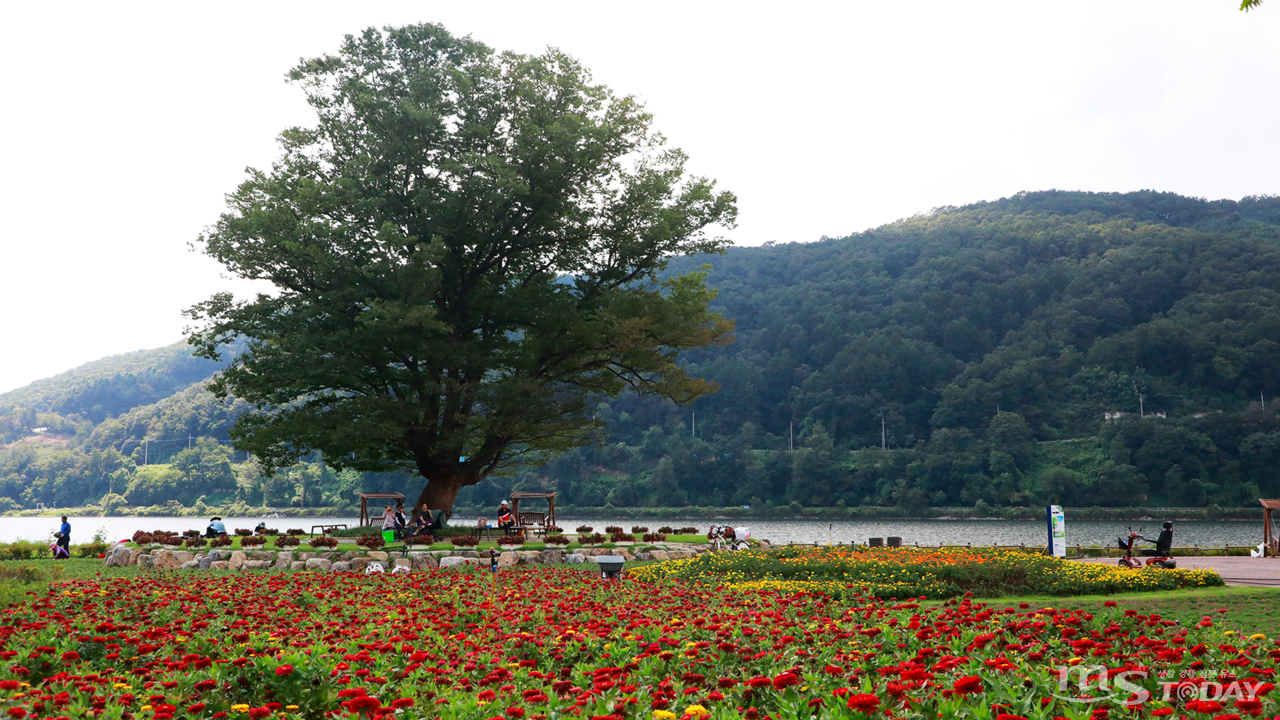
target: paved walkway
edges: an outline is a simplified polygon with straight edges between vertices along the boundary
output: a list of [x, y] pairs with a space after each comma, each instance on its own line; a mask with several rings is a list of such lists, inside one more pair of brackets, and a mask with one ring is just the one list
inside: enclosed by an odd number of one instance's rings
[[[1269, 587], [1280, 587], [1280, 558], [1218, 557], [1175, 557], [1179, 568], [1196, 569], [1212, 569], [1217, 571], [1223, 578], [1227, 585], [1239, 585]], [[1117, 563], [1117, 558], [1087, 558], [1079, 561], [1109, 564], [1113, 565]]]

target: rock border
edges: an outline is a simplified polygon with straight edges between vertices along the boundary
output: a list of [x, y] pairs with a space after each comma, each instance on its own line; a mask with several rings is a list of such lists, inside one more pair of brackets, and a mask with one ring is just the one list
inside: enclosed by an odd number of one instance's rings
[[[365, 572], [370, 563], [381, 563], [386, 573], [402, 567], [411, 571], [489, 564], [487, 553], [471, 550], [410, 551], [407, 555], [397, 556], [380, 550], [316, 551], [214, 549], [203, 553], [160, 547], [139, 547], [121, 543], [107, 550], [104, 567], [141, 567], [162, 570], [304, 570], [322, 572]], [[627, 548], [581, 548], [570, 551], [550, 548], [540, 551], [507, 550], [498, 554], [498, 566], [581, 564], [598, 555], [619, 555], [629, 561], [687, 559], [713, 550], [706, 545], [673, 545], [663, 549], [632, 554]]]

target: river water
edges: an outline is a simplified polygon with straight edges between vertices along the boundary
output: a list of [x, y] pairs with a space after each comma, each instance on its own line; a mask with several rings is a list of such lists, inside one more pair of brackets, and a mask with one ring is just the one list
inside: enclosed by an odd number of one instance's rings
[[[776, 544], [799, 543], [866, 543], [869, 538], [896, 536], [908, 545], [1045, 545], [1047, 533], [1044, 521], [977, 520], [879, 520], [875, 521], [757, 520], [732, 520], [733, 526], [747, 528], [751, 537], [767, 539]], [[129, 538], [136, 530], [181, 532], [190, 529], [203, 530], [208, 519], [184, 517], [70, 517], [73, 544], [89, 541], [100, 528], [109, 542]], [[1262, 542], [1263, 522], [1247, 521], [1176, 522], [1174, 544], [1178, 546], [1252, 546]], [[704, 534], [712, 520], [585, 518], [561, 515], [557, 523], [571, 533], [580, 525], [591, 525], [598, 533], [611, 524], [629, 530], [633, 526], [645, 526], [654, 531], [665, 524], [677, 528], [696, 525]], [[1073, 521], [1067, 516], [1068, 545], [1109, 545], [1128, 530], [1129, 522]], [[0, 517], [0, 543], [21, 539], [48, 542], [59, 525], [58, 518]], [[254, 528], [260, 521], [275, 529], [301, 528], [309, 532], [313, 525], [340, 523], [356, 526], [358, 518], [227, 518], [223, 519], [229, 531], [238, 528]], [[1159, 522], [1133, 523], [1131, 527], [1152, 539], [1161, 532]], [[459, 516], [449, 521], [455, 526], [474, 524], [475, 519]]]

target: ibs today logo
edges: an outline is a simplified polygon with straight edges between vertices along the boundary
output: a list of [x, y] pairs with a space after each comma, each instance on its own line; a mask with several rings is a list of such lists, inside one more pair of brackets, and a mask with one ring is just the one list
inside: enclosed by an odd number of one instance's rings
[[1213, 701], [1222, 702], [1233, 699], [1251, 701], [1255, 699], [1256, 685], [1235, 680], [1227, 683], [1197, 679], [1193, 680], [1185, 678], [1167, 679], [1161, 674], [1156, 675], [1158, 682], [1154, 691], [1144, 684], [1152, 678], [1152, 671], [1144, 669], [1109, 670], [1106, 666], [1098, 665], [1090, 666], [1080, 665], [1057, 669], [1059, 693], [1052, 696], [1073, 703], [1089, 704], [1107, 701], [1136, 705], [1155, 699], [1163, 701]]

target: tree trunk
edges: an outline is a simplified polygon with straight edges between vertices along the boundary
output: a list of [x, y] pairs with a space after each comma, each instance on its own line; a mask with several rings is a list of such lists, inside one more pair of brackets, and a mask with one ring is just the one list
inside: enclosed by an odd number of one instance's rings
[[415, 520], [421, 513], [421, 508], [424, 503], [432, 510], [445, 510], [446, 516], [451, 515], [453, 504], [459, 491], [465, 486], [464, 477], [461, 473], [455, 474], [435, 473], [424, 488], [413, 506], [412, 515]]

